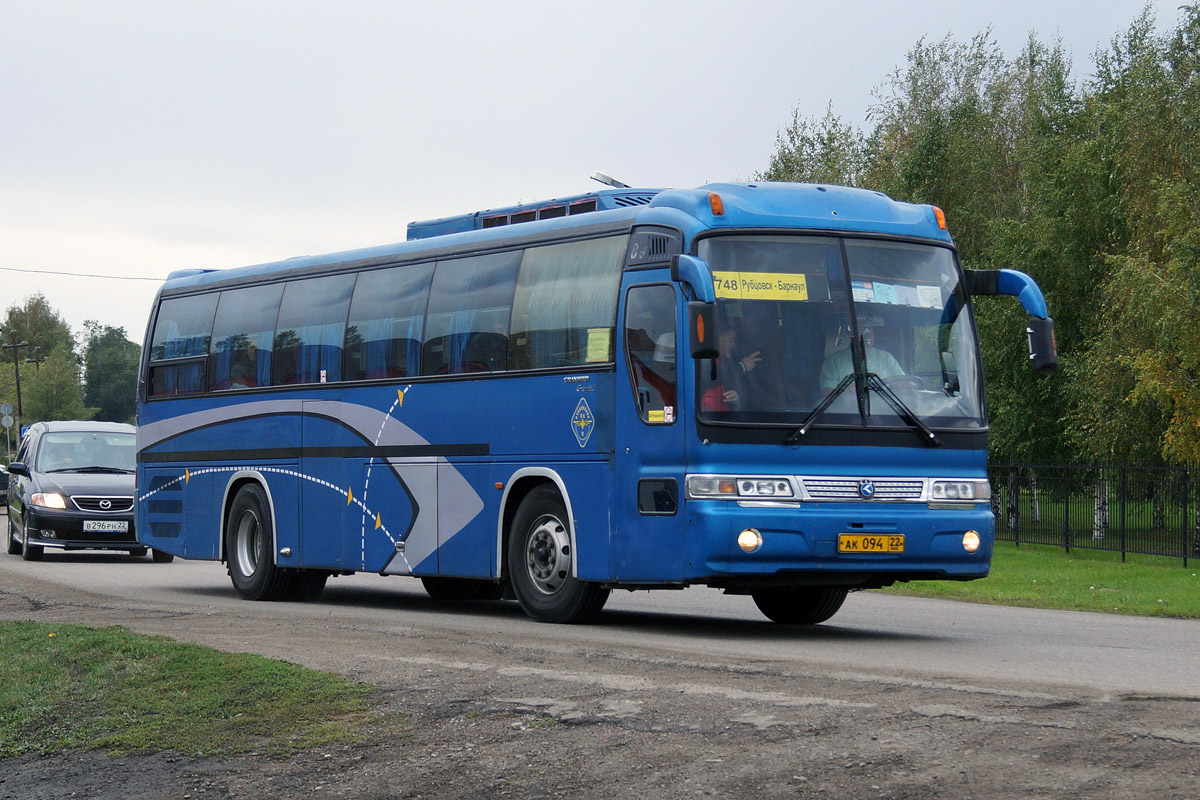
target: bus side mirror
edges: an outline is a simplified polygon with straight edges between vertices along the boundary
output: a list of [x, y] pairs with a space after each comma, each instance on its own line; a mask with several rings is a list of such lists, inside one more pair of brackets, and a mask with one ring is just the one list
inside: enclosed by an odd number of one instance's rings
[[704, 260], [695, 257], [686, 255], [676, 255], [671, 257], [671, 277], [673, 281], [690, 287], [696, 300], [712, 303], [716, 300], [712, 274]]
[[714, 359], [718, 357], [717, 337], [715, 323], [715, 304], [709, 302], [693, 301], [688, 303], [688, 334], [690, 355], [694, 359]]
[[1040, 371], [1051, 371], [1057, 368], [1059, 363], [1053, 319], [1048, 317], [1044, 318], [1029, 315], [1026, 331], [1028, 338], [1030, 366], [1034, 369]]

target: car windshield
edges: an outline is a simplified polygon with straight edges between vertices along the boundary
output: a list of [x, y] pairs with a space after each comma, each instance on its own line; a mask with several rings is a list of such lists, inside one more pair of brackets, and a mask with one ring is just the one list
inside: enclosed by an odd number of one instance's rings
[[699, 413], [704, 422], [971, 429], [983, 428], [982, 392], [974, 328], [951, 248], [874, 239], [780, 236], [718, 236], [702, 241], [699, 251], [714, 273], [720, 358], [698, 362]]
[[104, 472], [133, 472], [135, 467], [136, 436], [126, 432], [56, 431], [44, 434], [39, 441], [35, 469], [40, 472], [89, 471]]

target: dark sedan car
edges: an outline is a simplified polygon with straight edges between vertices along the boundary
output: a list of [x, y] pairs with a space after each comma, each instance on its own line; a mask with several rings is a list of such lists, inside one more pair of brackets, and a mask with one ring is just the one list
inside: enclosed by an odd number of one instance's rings
[[[134, 525], [134, 506], [136, 437], [134, 426], [119, 423], [64, 421], [32, 424], [22, 441], [15, 460], [9, 464], [10, 480], [8, 503], [8, 554], [20, 554], [27, 560], [41, 560], [45, 548], [123, 550], [142, 556], [147, 550], [137, 542]], [[172, 555], [154, 550], [155, 561], [171, 561]]]

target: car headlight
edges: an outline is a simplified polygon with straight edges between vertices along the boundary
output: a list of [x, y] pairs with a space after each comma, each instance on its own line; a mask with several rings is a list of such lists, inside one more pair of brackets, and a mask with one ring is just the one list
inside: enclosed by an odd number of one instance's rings
[[989, 481], [960, 481], [936, 480], [932, 482], [930, 498], [934, 501], [965, 501], [970, 502], [990, 500], [991, 494]]
[[30, 498], [31, 505], [39, 506], [51, 509], [66, 510], [66, 505], [65, 498], [62, 494], [56, 493], [33, 493]]
[[687, 483], [689, 497], [695, 499], [789, 498], [795, 497], [790, 479], [782, 477], [741, 476], [690, 476]]

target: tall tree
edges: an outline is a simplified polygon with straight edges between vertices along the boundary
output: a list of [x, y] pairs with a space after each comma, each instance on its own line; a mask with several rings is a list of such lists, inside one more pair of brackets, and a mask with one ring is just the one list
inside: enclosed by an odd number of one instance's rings
[[86, 334], [84, 342], [84, 403], [95, 411], [95, 419], [101, 421], [132, 422], [135, 415], [135, 399], [140, 347], [128, 339], [124, 329], [105, 325], [89, 320], [84, 323]]
[[74, 353], [60, 348], [44, 361], [37, 370], [31, 373], [28, 382], [23, 379], [24, 422], [59, 420], [83, 420], [92, 418], [92, 411], [84, 406], [79, 365]]
[[0, 336], [5, 339], [14, 336], [28, 345], [26, 356], [34, 356], [47, 359], [51, 354], [62, 350], [74, 352], [74, 340], [69, 326], [51, 306], [41, 293], [28, 296], [23, 303], [10, 305], [0, 328]]

